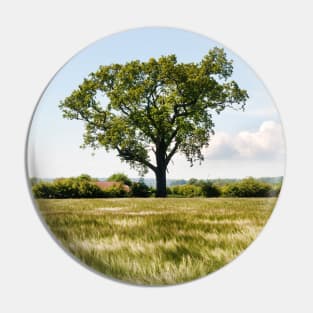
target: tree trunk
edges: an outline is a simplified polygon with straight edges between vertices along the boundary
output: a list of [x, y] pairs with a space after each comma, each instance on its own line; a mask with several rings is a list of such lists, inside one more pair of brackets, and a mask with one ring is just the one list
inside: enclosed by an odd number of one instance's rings
[[156, 197], [166, 197], [167, 193], [166, 192], [166, 167], [162, 168], [160, 168], [158, 167], [155, 173], [156, 175]]
[[166, 197], [166, 169], [167, 167], [165, 159], [166, 157], [166, 149], [163, 143], [162, 143], [157, 147], [156, 152], [156, 159], [157, 167], [155, 172], [156, 176], [156, 197]]

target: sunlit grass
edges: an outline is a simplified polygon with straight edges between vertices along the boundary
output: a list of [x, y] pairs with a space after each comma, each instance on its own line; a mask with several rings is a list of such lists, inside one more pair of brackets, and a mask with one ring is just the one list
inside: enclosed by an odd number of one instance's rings
[[276, 202], [276, 198], [216, 198], [212, 199], [204, 198], [173, 198], [163, 199], [149, 198], [143, 199], [126, 198], [122, 199], [87, 199], [37, 200], [38, 206], [48, 225], [57, 238], [70, 252], [87, 265], [106, 275], [125, 281], [138, 284], [155, 285], [163, 285], [181, 283], [203, 276], [215, 271], [232, 260], [244, 250], [255, 238], [263, 227], [269, 217]]

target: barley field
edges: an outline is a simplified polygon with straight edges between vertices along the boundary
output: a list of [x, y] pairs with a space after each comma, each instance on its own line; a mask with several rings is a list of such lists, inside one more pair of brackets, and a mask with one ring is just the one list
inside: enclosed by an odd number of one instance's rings
[[59, 242], [72, 254], [82, 262], [97, 271], [109, 277], [131, 283], [143, 285], [168, 285], [186, 282], [206, 275], [219, 269], [239, 255], [256, 237], [267, 221], [276, 203], [277, 198], [168, 198], [164, 199], [156, 198], [117, 198], [115, 199], [36, 199], [37, 206], [48, 226]]

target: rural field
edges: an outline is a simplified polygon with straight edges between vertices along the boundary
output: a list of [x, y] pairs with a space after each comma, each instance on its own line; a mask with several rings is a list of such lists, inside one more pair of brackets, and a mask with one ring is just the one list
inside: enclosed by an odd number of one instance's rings
[[277, 198], [117, 198], [113, 199], [37, 199], [36, 203], [48, 226], [63, 246], [85, 264], [107, 276], [135, 284], [152, 285], [167, 285], [181, 283], [204, 276], [219, 269], [240, 254], [256, 237], [267, 221], [275, 205]]

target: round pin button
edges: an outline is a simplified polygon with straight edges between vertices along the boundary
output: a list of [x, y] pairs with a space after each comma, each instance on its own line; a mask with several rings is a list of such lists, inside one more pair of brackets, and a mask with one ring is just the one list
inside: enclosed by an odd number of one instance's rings
[[27, 172], [34, 202], [46, 226], [60, 246], [82, 264], [106, 277], [129, 283], [143, 285], [174, 285], [203, 277], [221, 268], [239, 256], [254, 240], [265, 225], [275, 206], [282, 185], [285, 163], [285, 150], [283, 132], [279, 114], [271, 96], [261, 80], [241, 58], [228, 48], [202, 35], [176, 28], [148, 27], [117, 33], [97, 41], [79, 52], [62, 67], [49, 83], [39, 100], [32, 119], [27, 143]]

